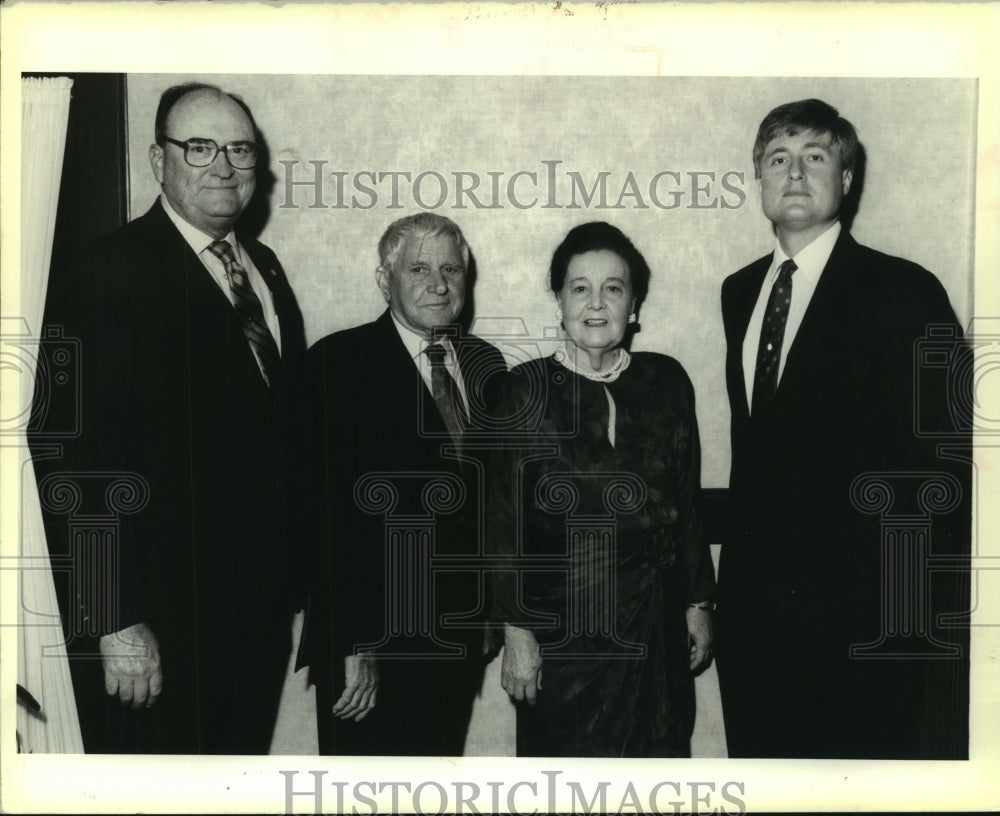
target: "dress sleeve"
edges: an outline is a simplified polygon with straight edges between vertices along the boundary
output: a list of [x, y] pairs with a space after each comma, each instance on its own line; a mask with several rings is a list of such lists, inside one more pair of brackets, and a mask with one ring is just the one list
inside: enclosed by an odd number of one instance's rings
[[676, 452], [676, 505], [679, 513], [675, 527], [678, 538], [680, 567], [683, 571], [688, 604], [714, 600], [715, 580], [710, 550], [705, 535], [701, 502], [700, 445], [693, 387], [685, 371], [678, 365], [679, 379], [678, 383], [679, 399], [678, 421], [682, 423], [683, 429], [678, 435], [678, 448]]
[[[525, 430], [514, 427], [505, 427], [500, 432], [488, 464], [486, 490], [489, 522], [486, 526], [486, 551], [494, 565], [490, 572], [491, 620], [516, 623], [518, 619], [518, 582], [516, 568], [518, 560], [519, 496], [519, 464], [522, 458], [523, 446], [518, 442]], [[515, 370], [505, 377], [499, 391], [497, 417], [516, 417], [524, 398], [524, 376]]]

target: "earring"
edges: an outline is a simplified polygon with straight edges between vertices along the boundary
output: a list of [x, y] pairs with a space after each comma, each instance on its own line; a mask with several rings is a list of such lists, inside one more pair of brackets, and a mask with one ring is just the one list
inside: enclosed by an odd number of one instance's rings
[[633, 324], [637, 322], [637, 316], [634, 312], [629, 315], [628, 322], [629, 324]]
[[555, 314], [557, 321], [562, 322], [563, 320], [563, 312], [560, 306], [556, 310]]

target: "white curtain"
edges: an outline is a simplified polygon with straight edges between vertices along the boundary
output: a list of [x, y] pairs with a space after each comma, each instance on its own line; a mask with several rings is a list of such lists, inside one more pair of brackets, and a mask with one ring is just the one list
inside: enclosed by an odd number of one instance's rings
[[[18, 473], [22, 500], [19, 571], [20, 577], [18, 682], [42, 707], [38, 715], [22, 704], [17, 705], [17, 728], [22, 751], [40, 753], [82, 753], [83, 744], [59, 617], [58, 608], [33, 471], [24, 435], [17, 449], [23, 454]], [[21, 347], [32, 351], [21, 355], [19, 392], [22, 435], [26, 429], [34, 389], [35, 357], [43, 316], [67, 128], [72, 80], [61, 78], [22, 78], [21, 276], [19, 333], [24, 339]]]

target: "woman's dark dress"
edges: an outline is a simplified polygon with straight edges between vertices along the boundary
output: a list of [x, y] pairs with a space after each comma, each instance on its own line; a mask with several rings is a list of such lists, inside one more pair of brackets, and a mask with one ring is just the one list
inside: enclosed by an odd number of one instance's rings
[[[494, 599], [498, 618], [533, 630], [542, 650], [542, 686], [536, 706], [518, 705], [518, 756], [688, 756], [695, 706], [685, 614], [687, 603], [711, 599], [715, 578], [699, 512], [700, 452], [692, 386], [680, 363], [663, 355], [637, 352], [619, 379], [606, 385], [575, 375], [551, 357], [516, 366], [507, 381], [501, 414], [519, 426], [493, 460], [487, 538], [492, 553], [505, 556], [508, 569], [497, 574]], [[615, 446], [607, 438], [609, 408], [605, 386], [616, 405]], [[518, 531], [524, 536], [520, 557], [517, 550]]]

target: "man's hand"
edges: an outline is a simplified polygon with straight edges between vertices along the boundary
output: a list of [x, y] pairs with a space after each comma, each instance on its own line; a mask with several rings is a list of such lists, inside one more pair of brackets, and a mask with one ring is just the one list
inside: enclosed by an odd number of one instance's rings
[[133, 710], [150, 707], [156, 702], [162, 692], [163, 682], [158, 641], [151, 629], [144, 623], [137, 623], [115, 633], [102, 636], [99, 644], [105, 675], [106, 694], [118, 697], [122, 705], [129, 705]]
[[378, 671], [375, 657], [370, 654], [352, 655], [345, 657], [345, 690], [332, 708], [333, 715], [341, 719], [363, 720], [375, 706], [378, 682]]
[[539, 646], [532, 632], [507, 624], [505, 628], [505, 636], [504, 653], [501, 670], [501, 686], [515, 700], [527, 700], [532, 707], [536, 701], [537, 691], [541, 689], [542, 663]]
[[686, 609], [686, 619], [689, 636], [689, 666], [691, 671], [697, 671], [706, 666], [711, 656], [713, 636], [710, 609], [690, 606]]

